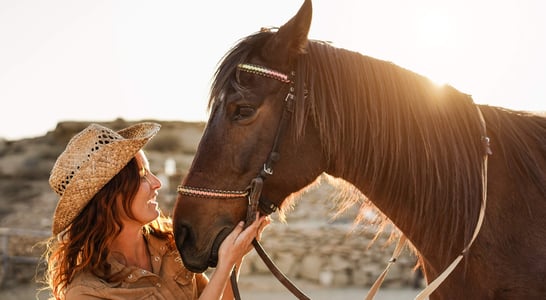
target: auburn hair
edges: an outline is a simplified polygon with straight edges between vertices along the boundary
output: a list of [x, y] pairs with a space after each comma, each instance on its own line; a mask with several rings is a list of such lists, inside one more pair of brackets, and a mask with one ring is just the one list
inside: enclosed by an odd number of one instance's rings
[[[137, 161], [135, 157], [99, 191], [89, 202], [66, 230], [46, 241], [46, 250], [44, 256], [47, 266], [45, 277], [45, 282], [52, 293], [53, 299], [63, 299], [67, 287], [79, 272], [88, 271], [107, 281], [112, 274], [110, 274], [110, 266], [106, 260], [109, 253], [109, 247], [122, 229], [123, 225], [121, 216], [126, 215], [130, 218], [135, 219], [131, 209], [132, 203], [141, 183]], [[172, 220], [160, 214], [160, 217], [150, 223], [143, 226], [143, 233], [153, 235], [168, 240], [174, 249], [174, 237], [172, 231]]]

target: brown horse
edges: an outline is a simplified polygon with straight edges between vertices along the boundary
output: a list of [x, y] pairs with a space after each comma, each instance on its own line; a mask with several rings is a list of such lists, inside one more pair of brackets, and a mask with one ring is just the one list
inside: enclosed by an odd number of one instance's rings
[[[419, 256], [427, 281], [434, 280], [469, 243], [477, 226], [481, 203], [487, 194], [485, 218], [476, 240], [465, 254], [463, 260], [432, 295], [430, 299], [546, 299], [546, 117], [495, 107], [474, 104], [471, 97], [449, 86], [437, 86], [426, 78], [388, 62], [369, 57], [307, 38], [312, 12], [311, 1], [305, 1], [298, 13], [278, 30], [263, 30], [241, 40], [222, 60], [214, 77], [209, 106], [210, 118], [192, 165], [179, 190], [174, 216], [176, 242], [185, 264], [191, 270], [200, 272], [216, 264], [218, 246], [237, 222], [245, 218], [247, 207], [247, 187], [253, 178], [264, 178], [259, 210], [265, 214], [286, 207], [291, 195], [296, 194], [323, 173], [348, 181], [347, 190], [358, 189], [407, 236]], [[491, 156], [486, 160], [484, 140], [486, 134], [490, 139]], [[483, 180], [486, 173], [487, 193]], [[351, 203], [354, 199], [349, 197], [344, 201]]]

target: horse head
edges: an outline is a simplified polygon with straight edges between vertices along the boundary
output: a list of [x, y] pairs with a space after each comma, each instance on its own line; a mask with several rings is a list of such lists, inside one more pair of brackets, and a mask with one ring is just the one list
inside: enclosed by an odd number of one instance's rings
[[249, 183], [257, 176], [265, 180], [260, 198], [259, 210], [261, 214], [269, 214], [282, 205], [284, 199], [292, 193], [301, 189], [314, 180], [323, 170], [325, 162], [314, 126], [295, 121], [294, 115], [305, 115], [303, 103], [307, 97], [304, 85], [295, 74], [299, 56], [305, 53], [312, 12], [311, 1], [305, 1], [297, 14], [278, 30], [265, 29], [243, 40], [226, 54], [217, 70], [212, 88], [209, 108], [211, 112], [206, 128], [191, 166], [181, 185], [173, 216], [176, 243], [185, 265], [190, 271], [201, 272], [216, 265], [219, 245], [238, 222], [245, 219], [248, 206]]

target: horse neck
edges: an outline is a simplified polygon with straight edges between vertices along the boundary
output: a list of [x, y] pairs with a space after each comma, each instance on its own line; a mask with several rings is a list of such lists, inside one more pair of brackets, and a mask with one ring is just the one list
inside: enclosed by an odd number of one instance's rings
[[[462, 249], [470, 237], [478, 216], [481, 192], [481, 156], [477, 153], [482, 150], [470, 140], [465, 140], [473, 133], [478, 141], [480, 136], [479, 128], [464, 128], [457, 132], [456, 116], [438, 116], [439, 123], [420, 124], [409, 121], [412, 117], [399, 111], [396, 115], [389, 116], [389, 111], [377, 112], [385, 118], [375, 126], [355, 128], [355, 133], [361, 132], [365, 137], [343, 139], [346, 134], [337, 134], [337, 140], [347, 151], [330, 157], [331, 164], [330, 174], [342, 178], [351, 183], [366, 195], [380, 211], [386, 215], [408, 238], [424, 258], [439, 269], [446, 265]], [[364, 116], [363, 120], [374, 118], [374, 116]], [[441, 125], [442, 120], [450, 126]], [[394, 134], [394, 139], [386, 137]], [[390, 120], [395, 124], [386, 124]], [[468, 130], [470, 133], [460, 133]]]
[[304, 67], [315, 72], [302, 79], [311, 84], [309, 115], [313, 117], [329, 166], [326, 172], [350, 182], [363, 192], [410, 240], [422, 254], [439, 257], [438, 261], [449, 261], [454, 251], [459, 251], [470, 238], [479, 213], [481, 193], [481, 173], [483, 158], [481, 139], [483, 128], [478, 116], [478, 112], [470, 96], [463, 94], [449, 86], [437, 86], [426, 78], [387, 62], [318, 44], [311, 43]]

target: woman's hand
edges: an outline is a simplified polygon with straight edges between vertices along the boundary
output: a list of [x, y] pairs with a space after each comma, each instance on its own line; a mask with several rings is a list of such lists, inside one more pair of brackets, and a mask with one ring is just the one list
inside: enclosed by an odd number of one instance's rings
[[259, 240], [264, 229], [270, 222], [269, 217], [264, 216], [259, 218], [258, 212], [256, 218], [250, 226], [243, 230], [245, 224], [241, 221], [225, 239], [220, 246], [219, 251], [218, 264], [209, 282], [198, 299], [217, 299], [221, 297], [224, 299], [233, 299], [233, 295], [231, 286], [228, 282], [230, 273], [236, 264], [238, 270], [243, 258], [252, 248], [252, 242], [255, 238]]
[[227, 237], [222, 243], [219, 250], [218, 266], [225, 264], [231, 269], [234, 265], [240, 263], [243, 257], [252, 250], [252, 243], [253, 239], [257, 239], [259, 241], [262, 233], [266, 226], [270, 224], [270, 218], [266, 216], [259, 217], [258, 212], [255, 221], [243, 231], [244, 223], [241, 221]]

